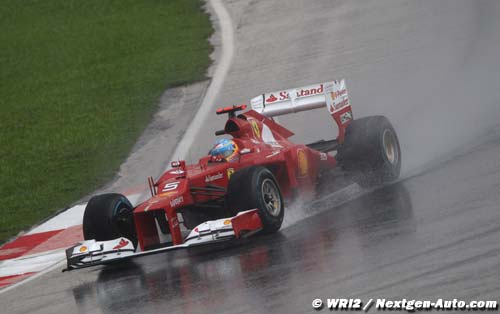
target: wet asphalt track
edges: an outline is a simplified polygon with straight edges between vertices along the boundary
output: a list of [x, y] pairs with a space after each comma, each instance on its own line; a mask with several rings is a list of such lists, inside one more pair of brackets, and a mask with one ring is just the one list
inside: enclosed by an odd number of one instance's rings
[[498, 300], [500, 288], [500, 158], [490, 158], [500, 155], [500, 140], [496, 139], [478, 146], [470, 152], [438, 165], [422, 174], [376, 190], [361, 192], [362, 196], [339, 207], [334, 206], [342, 197], [342, 193], [302, 209], [304, 215], [310, 217], [285, 228], [275, 236], [261, 236], [246, 244], [212, 252], [177, 252], [143, 257], [123, 266], [89, 269], [67, 273], [53, 272], [31, 283], [0, 297], [4, 313], [298, 313], [313, 312], [310, 303], [316, 297], [358, 297], [365, 300], [375, 297], [421, 299], [445, 298]]
[[[437, 297], [464, 299], [500, 299], [500, 132], [493, 125], [498, 122], [500, 103], [500, 60], [499, 2], [495, 1], [311, 1], [301, 0], [251, 1], [225, 1], [236, 27], [236, 55], [225, 86], [218, 97], [222, 104], [243, 102], [262, 91], [301, 85], [346, 76], [356, 115], [385, 114], [393, 121], [401, 138], [406, 174], [419, 169], [419, 174], [378, 190], [357, 192], [356, 185], [312, 205], [292, 206], [287, 215], [294, 217], [277, 236], [263, 236], [241, 246], [213, 252], [178, 252], [145, 257], [121, 267], [87, 269], [69, 273], [51, 272], [21, 287], [0, 295], [1, 313], [226, 313], [313, 312], [310, 304], [314, 298], [336, 297], [433, 299]], [[319, 122], [324, 115], [318, 114], [313, 127], [297, 116], [282, 121], [304, 132], [298, 139], [309, 139], [329, 128]], [[213, 138], [210, 134], [224, 122], [222, 118], [207, 122], [192, 153], [205, 152]], [[479, 145], [470, 143], [490, 129], [488, 140]], [[347, 203], [345, 194], [353, 190], [361, 196]], [[428, 162], [443, 156], [451, 157], [429, 167]], [[466, 147], [457, 157], [455, 148]]]

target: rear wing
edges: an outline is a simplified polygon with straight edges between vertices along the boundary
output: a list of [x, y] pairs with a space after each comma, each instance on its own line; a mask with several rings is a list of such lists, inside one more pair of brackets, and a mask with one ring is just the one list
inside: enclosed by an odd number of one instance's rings
[[342, 144], [345, 134], [345, 130], [347, 126], [353, 118], [351, 107], [346, 86], [345, 79], [344, 79], [296, 88], [267, 93], [257, 96], [251, 99], [251, 106], [253, 110], [267, 117], [271, 117], [315, 109], [325, 107], [332, 116], [339, 128], [338, 142]]

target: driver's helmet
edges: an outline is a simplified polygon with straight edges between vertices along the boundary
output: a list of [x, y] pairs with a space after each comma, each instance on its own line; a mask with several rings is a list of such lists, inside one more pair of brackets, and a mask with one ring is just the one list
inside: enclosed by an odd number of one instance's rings
[[224, 138], [222, 139], [218, 139], [215, 143], [214, 147], [209, 151], [209, 155], [212, 157], [212, 161], [233, 161], [237, 158], [238, 147], [234, 141], [229, 139]]

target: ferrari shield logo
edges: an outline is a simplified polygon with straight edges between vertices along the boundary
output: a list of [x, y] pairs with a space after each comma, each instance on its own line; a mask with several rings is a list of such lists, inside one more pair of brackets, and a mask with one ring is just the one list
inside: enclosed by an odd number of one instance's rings
[[304, 150], [298, 150], [297, 152], [298, 172], [298, 176], [301, 177], [306, 177], [308, 174], [308, 161], [306, 153]]
[[259, 127], [256, 121], [255, 120], [251, 120], [250, 123], [252, 127], [252, 129], [254, 136], [256, 139], [260, 139], [261, 137], [261, 135]]

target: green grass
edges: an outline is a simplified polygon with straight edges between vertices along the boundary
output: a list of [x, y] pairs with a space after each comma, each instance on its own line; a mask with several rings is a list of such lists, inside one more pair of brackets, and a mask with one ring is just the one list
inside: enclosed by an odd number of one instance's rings
[[0, 243], [51, 214], [84, 196], [111, 179], [154, 113], [161, 93], [168, 87], [205, 79], [206, 70], [210, 63], [209, 55], [212, 49], [207, 40], [213, 31], [208, 17], [201, 7], [203, 0], [144, 0], [140, 1], [72, 0], [3, 0], [0, 4]]

